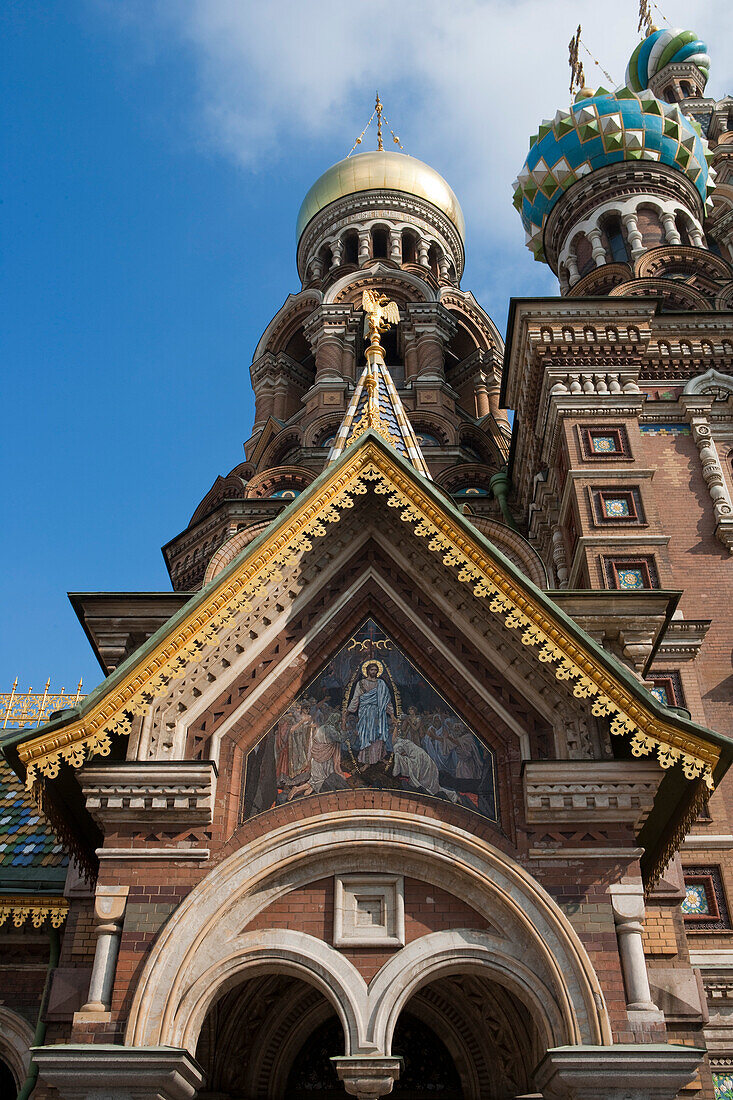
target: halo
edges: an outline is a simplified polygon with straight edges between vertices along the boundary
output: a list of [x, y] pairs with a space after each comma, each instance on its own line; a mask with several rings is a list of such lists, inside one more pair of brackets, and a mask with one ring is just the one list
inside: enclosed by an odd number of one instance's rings
[[367, 668], [372, 665], [376, 665], [378, 669], [378, 675], [382, 675], [384, 671], [383, 663], [377, 659], [371, 658], [362, 664], [361, 669], [362, 675], [367, 676]]

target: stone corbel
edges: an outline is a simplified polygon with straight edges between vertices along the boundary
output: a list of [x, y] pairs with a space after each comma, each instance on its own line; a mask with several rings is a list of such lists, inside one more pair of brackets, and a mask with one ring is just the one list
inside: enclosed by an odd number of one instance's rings
[[187, 1050], [170, 1047], [128, 1047], [117, 1045], [70, 1044], [32, 1048], [33, 1057], [38, 1065], [42, 1081], [56, 1089], [62, 1100], [152, 1100], [194, 1100], [204, 1081], [204, 1073]]
[[709, 396], [682, 394], [680, 400], [691, 428], [693, 437], [700, 456], [703, 476], [712, 500], [716, 523], [715, 534], [730, 553], [733, 553], [733, 507], [710, 426], [708, 416], [713, 398]]
[[356, 1055], [350, 1056], [335, 1057], [331, 1059], [335, 1066], [340, 1080], [344, 1083], [346, 1092], [363, 1100], [375, 1100], [392, 1092], [394, 1082], [399, 1078], [402, 1060], [398, 1057], [388, 1057], [372, 1055]]
[[535, 1083], [545, 1100], [675, 1100], [679, 1091], [693, 1078], [705, 1054], [704, 1050], [689, 1046], [661, 1043], [657, 1044], [615, 1044], [610, 1047], [588, 1046], [568, 1046], [549, 1049], [535, 1072]]
[[638, 832], [652, 807], [663, 772], [656, 763], [645, 761], [528, 761], [524, 766], [523, 777], [526, 821], [531, 825], [574, 826], [595, 821], [626, 823]]
[[133, 761], [86, 766], [81, 773], [81, 783], [89, 812], [105, 832], [114, 831], [121, 825], [141, 825], [151, 829], [160, 826], [179, 831], [189, 827], [210, 824], [212, 820], [216, 778], [216, 765], [211, 761], [177, 761], [166, 763]]

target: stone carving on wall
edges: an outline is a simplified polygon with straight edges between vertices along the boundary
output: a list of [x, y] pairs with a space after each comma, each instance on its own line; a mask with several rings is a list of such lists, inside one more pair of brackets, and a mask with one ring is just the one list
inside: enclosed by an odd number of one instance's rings
[[242, 819], [295, 799], [321, 793], [368, 787], [424, 794], [473, 810], [496, 822], [497, 818], [494, 755], [372, 618], [365, 622], [250, 751], [246, 760]]

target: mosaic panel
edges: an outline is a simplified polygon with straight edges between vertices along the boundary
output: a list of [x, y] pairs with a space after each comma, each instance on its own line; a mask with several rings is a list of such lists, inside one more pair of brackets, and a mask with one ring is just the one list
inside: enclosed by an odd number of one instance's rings
[[598, 435], [591, 432], [590, 439], [592, 451], [597, 454], [614, 453], [618, 453], [617, 440], [615, 436], [607, 435]]
[[603, 500], [606, 513], [608, 517], [616, 518], [618, 517], [625, 518], [631, 515], [628, 498], [612, 498], [604, 496]]
[[678, 435], [683, 436], [687, 436], [691, 435], [691, 429], [688, 424], [671, 424], [640, 425], [640, 431], [645, 434], [660, 436], [673, 437]]
[[733, 1100], [733, 1076], [729, 1073], [712, 1073], [715, 1100]]
[[618, 579], [618, 588], [626, 590], [634, 590], [645, 588], [643, 570], [639, 567], [625, 568], [623, 567], [618, 569], [617, 573]]
[[475, 486], [463, 487], [452, 495], [459, 497], [468, 497], [472, 496], [477, 497], [487, 497], [490, 495], [487, 489]]
[[495, 756], [376, 622], [369, 618], [308, 685], [247, 755], [242, 810], [243, 820], [275, 806], [311, 795], [358, 788], [375, 788], [423, 794], [473, 810], [492, 820], [497, 821]]
[[683, 914], [688, 915], [695, 915], [697, 914], [706, 915], [710, 914], [707, 891], [702, 883], [695, 884], [691, 883], [686, 884], [686, 895], [681, 907]]
[[703, 867], [683, 867], [686, 895], [681, 907], [684, 917], [687, 932], [702, 931], [708, 932], [731, 929], [730, 918], [719, 866], [707, 866]]

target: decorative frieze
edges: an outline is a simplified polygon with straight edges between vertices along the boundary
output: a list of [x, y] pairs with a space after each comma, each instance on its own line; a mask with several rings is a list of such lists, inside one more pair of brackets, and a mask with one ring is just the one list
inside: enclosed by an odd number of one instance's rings
[[526, 764], [524, 770], [525, 813], [528, 824], [558, 824], [599, 819], [605, 822], [625, 822], [638, 830], [650, 811], [663, 773], [657, 764], [638, 761], [618, 761], [596, 762], [563, 760], [559, 761], [534, 761]]
[[86, 767], [82, 773], [82, 786], [88, 810], [103, 828], [110, 824], [144, 824], [146, 828], [164, 824], [168, 830], [211, 822], [216, 773], [214, 762], [181, 761], [168, 763], [136, 762]]

